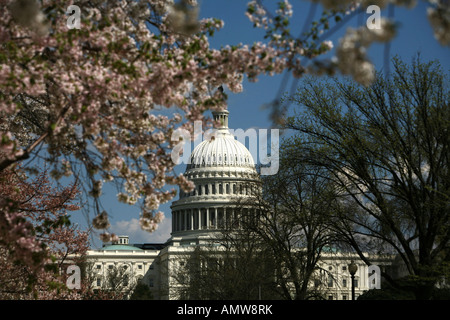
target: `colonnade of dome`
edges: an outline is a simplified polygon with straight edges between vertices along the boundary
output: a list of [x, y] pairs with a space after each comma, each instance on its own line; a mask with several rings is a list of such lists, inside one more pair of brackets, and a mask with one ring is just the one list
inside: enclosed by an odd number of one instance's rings
[[173, 232], [201, 230], [217, 230], [238, 228], [240, 219], [239, 215], [244, 211], [246, 215], [249, 210], [255, 211], [255, 209], [217, 206], [207, 206], [209, 207], [199, 208], [180, 209], [172, 212], [172, 228]]

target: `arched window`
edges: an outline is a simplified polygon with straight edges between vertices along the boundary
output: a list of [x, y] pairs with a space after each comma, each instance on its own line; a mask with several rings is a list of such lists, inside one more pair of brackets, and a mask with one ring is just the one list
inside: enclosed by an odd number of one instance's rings
[[219, 194], [223, 194], [223, 188], [222, 184], [219, 184]]
[[226, 194], [229, 194], [230, 192], [230, 188], [229, 184], [226, 184]]
[[208, 195], [209, 193], [209, 187], [207, 183], [205, 186], [205, 195]]

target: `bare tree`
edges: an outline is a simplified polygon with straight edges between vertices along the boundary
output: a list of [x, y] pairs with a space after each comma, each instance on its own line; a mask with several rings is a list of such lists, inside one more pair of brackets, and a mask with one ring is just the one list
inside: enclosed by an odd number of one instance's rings
[[212, 243], [208, 245], [198, 246], [185, 255], [179, 257], [174, 277], [178, 296], [183, 299], [210, 300], [245, 300], [268, 299], [280, 299], [276, 286], [273, 261], [271, 254], [265, 251], [257, 242], [241, 239], [237, 242], [235, 233], [233, 239], [221, 239], [219, 245]]
[[137, 284], [137, 279], [135, 275], [131, 269], [127, 264], [122, 264], [120, 265], [110, 265], [106, 271], [107, 272], [100, 277], [96, 278], [100, 280], [100, 290], [106, 292], [117, 299], [126, 299], [130, 297], [135, 288]]
[[[240, 214], [241, 218], [239, 224], [240, 229], [258, 239], [260, 246], [270, 251], [275, 267], [275, 277], [280, 295], [285, 299], [307, 299], [318, 296], [317, 287], [311, 290], [311, 283], [318, 268], [317, 264], [323, 248], [331, 244], [333, 238], [328, 228], [328, 219], [331, 214], [334, 192], [325, 176], [325, 172], [318, 167], [305, 165], [291, 160], [282, 156], [280, 160], [280, 169], [277, 175], [262, 177], [262, 188], [255, 190], [253, 197], [248, 198]], [[281, 154], [286, 153], [283, 146]], [[252, 208], [248, 211], [245, 206]]]
[[399, 254], [410, 277], [409, 287], [419, 299], [428, 299], [436, 281], [448, 272], [450, 230], [449, 232], [450, 166], [450, 117], [448, 75], [444, 73], [437, 62], [422, 63], [418, 56], [410, 66], [396, 58], [393, 60], [394, 72], [391, 79], [378, 74], [376, 82], [370, 87], [364, 88], [349, 80], [319, 81], [312, 79], [306, 80], [291, 100], [301, 106], [298, 114], [287, 121], [287, 127], [296, 130], [297, 134], [291, 141], [290, 159], [315, 166], [325, 169], [339, 196], [333, 219], [336, 223], [336, 230], [356, 251], [369, 266], [370, 258], [363, 252], [367, 249]]
[[335, 197], [328, 180], [323, 177], [324, 172], [317, 167], [303, 165], [296, 163], [287, 163], [288, 159], [282, 159], [280, 172], [275, 176], [264, 177], [259, 185], [254, 183], [243, 186], [247, 192], [248, 197], [236, 196], [234, 215], [227, 217], [227, 222], [220, 233], [207, 245], [193, 249], [179, 259], [175, 274], [179, 296], [192, 299], [306, 299], [323, 297], [323, 282], [318, 273], [318, 263], [323, 248], [329, 245], [333, 239], [327, 224], [332, 208], [332, 201]]

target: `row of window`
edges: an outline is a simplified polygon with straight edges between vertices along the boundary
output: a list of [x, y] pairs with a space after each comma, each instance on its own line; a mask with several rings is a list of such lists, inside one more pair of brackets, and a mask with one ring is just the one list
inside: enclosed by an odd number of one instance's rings
[[[348, 300], [352, 297], [347, 296], [349, 295], [343, 294], [341, 297], [342, 300]], [[335, 300], [335, 296], [333, 295], [328, 295], [328, 300]], [[355, 294], [355, 298], [356, 300], [359, 296], [359, 294]]]
[[129, 239], [127, 238], [120, 237], [118, 241], [118, 244], [129, 244]]
[[[153, 288], [154, 286], [154, 279], [149, 277], [147, 283], [150, 288]], [[125, 275], [123, 277], [123, 282], [124, 286], [128, 286], [129, 282], [128, 277], [129, 276]], [[98, 277], [96, 280], [96, 285], [97, 287], [101, 287], [102, 285], [102, 278]]]
[[[343, 271], [347, 271], [347, 266], [346, 265], [342, 265], [341, 270]], [[331, 267], [330, 265], [328, 268], [329, 271], [332, 271], [333, 269], [332, 265]]]
[[223, 160], [223, 164], [228, 164], [228, 160], [230, 165], [231, 164], [250, 164], [250, 158], [247, 156], [242, 156], [241, 154], [239, 158], [235, 153], [234, 157], [232, 156], [227, 157], [227, 153], [222, 156], [220, 153], [217, 157], [217, 163], [216, 160], [216, 156], [214, 153], [213, 155], [209, 155], [205, 160], [205, 156], [194, 158], [194, 156], [191, 156], [190, 163], [191, 165], [196, 164], [200, 164], [204, 166], [208, 164], [208, 165], [217, 164], [222, 164], [222, 160]]
[[240, 179], [253, 179], [257, 178], [257, 176], [256, 172], [250, 173], [249, 171], [239, 172], [241, 171], [234, 172], [236, 171], [195, 171], [193, 172], [186, 172], [186, 177], [190, 179], [201, 179], [205, 178], [217, 180], [219, 178], [232, 178], [237, 180]]
[[[327, 286], [330, 288], [334, 286], [335, 280], [333, 276], [331, 275], [329, 275], [327, 279]], [[348, 287], [350, 281], [348, 279], [344, 278], [342, 280], [342, 287]], [[317, 279], [315, 281], [315, 287], [319, 287], [320, 285], [320, 281], [321, 280]], [[355, 288], [359, 287], [358, 286], [358, 280], [356, 277], [354, 280]]]
[[189, 193], [186, 193], [182, 191], [180, 193], [181, 198], [189, 196], [205, 195], [226, 194], [234, 194], [247, 195], [255, 189], [252, 185], [246, 185], [233, 183], [232, 185], [228, 183], [225, 184], [219, 183], [216, 188], [216, 184], [210, 184], [198, 185], [194, 190]]
[[[142, 270], [143, 269], [143, 265], [141, 264], [137, 264], [137, 268], [138, 270]], [[101, 264], [97, 264], [96, 267], [97, 270], [101, 270], [102, 265]], [[108, 269], [112, 270], [114, 267], [114, 265], [113, 264], [109, 264], [108, 267]], [[122, 268], [126, 270], [128, 269], [128, 265], [122, 265]], [[152, 263], [149, 267], [150, 270], [152, 270], [154, 269], [154, 265]]]
[[[342, 287], [347, 287], [348, 283], [349, 282], [352, 280], [348, 281], [348, 280], [344, 278], [343, 280], [342, 278]], [[333, 278], [330, 276], [328, 280], [328, 287], [333, 287]], [[358, 286], [358, 280], [356, 277], [354, 280], [354, 285], [356, 289]]]

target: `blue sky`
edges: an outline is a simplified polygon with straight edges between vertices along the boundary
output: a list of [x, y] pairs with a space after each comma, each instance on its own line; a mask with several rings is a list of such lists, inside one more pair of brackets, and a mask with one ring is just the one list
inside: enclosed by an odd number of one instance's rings
[[[438, 59], [444, 70], [448, 71], [450, 66], [450, 47], [442, 47], [434, 38], [432, 30], [426, 16], [426, 4], [421, 0], [414, 9], [396, 7], [394, 11], [395, 20], [400, 23], [396, 38], [391, 42], [390, 55], [398, 55], [408, 63], [419, 51], [423, 61]], [[245, 80], [243, 93], [228, 95], [228, 109], [230, 113], [229, 124], [231, 128], [241, 128], [245, 130], [249, 128], [271, 128], [270, 110], [262, 107], [274, 100], [280, 89], [280, 85], [283, 75], [271, 77], [262, 75], [257, 83], [250, 83]], [[245, 15], [248, 0], [229, 0], [225, 1], [211, 0], [199, 0], [201, 18], [214, 17], [224, 20], [225, 24], [223, 29], [215, 34], [210, 42], [212, 47], [218, 48], [222, 46], [243, 43], [251, 44], [256, 41], [263, 41], [263, 30], [252, 28], [252, 24]], [[103, 206], [111, 216], [111, 231], [121, 234], [129, 234], [131, 243], [154, 242], [164, 242], [170, 237], [171, 223], [170, 203], [160, 207], [167, 217], [156, 232], [150, 234], [141, 230], [138, 225], [139, 209], [118, 203], [115, 199], [116, 188], [106, 188], [102, 198]], [[291, 31], [295, 34], [299, 34], [310, 5], [310, 1], [291, 0], [294, 12], [291, 22]], [[338, 43], [338, 39], [344, 35], [347, 27], [357, 27], [365, 23], [370, 14], [364, 13], [353, 18], [327, 40], [333, 41], [335, 48]], [[370, 58], [378, 70], [382, 70], [384, 66], [384, 45], [374, 45], [368, 52]], [[86, 219], [83, 215], [73, 216], [73, 221], [79, 223], [82, 227], [86, 225]], [[292, 77], [289, 82], [282, 92], [288, 91], [292, 85]], [[319, 6], [315, 21], [320, 17], [321, 8]], [[384, 17], [388, 16], [387, 10], [383, 10], [380, 14]], [[92, 245], [99, 246], [101, 241], [95, 240]], [[184, 168], [181, 164], [176, 170], [183, 172]], [[330, 57], [334, 55], [334, 49], [326, 56]], [[265, 1], [274, 4], [275, 0]]]

